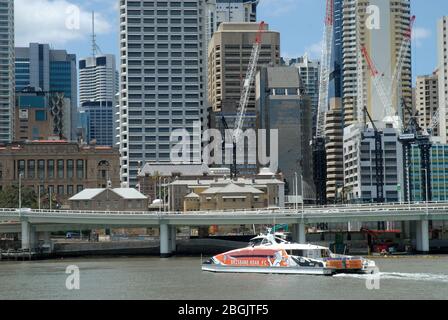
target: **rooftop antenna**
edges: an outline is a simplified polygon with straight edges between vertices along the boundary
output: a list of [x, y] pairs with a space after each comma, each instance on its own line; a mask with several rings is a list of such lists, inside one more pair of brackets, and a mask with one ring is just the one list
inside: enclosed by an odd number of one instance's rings
[[96, 43], [95, 26], [95, 13], [96, 12], [92, 11], [92, 57], [95, 57], [97, 52], [96, 49]]
[[95, 13], [96, 12], [92, 11], [92, 48], [92, 57], [96, 57], [98, 52], [102, 54], [101, 50], [97, 44], [96, 40], [95, 27]]

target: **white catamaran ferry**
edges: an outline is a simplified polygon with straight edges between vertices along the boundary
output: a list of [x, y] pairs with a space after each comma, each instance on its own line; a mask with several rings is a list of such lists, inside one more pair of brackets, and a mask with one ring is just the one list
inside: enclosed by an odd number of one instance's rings
[[315, 245], [292, 243], [277, 237], [269, 231], [267, 234], [263, 234], [251, 239], [248, 247], [231, 251], [217, 255], [202, 264], [202, 270], [212, 272], [243, 273], [297, 274], [318, 275], [332, 275], [336, 273], [374, 273], [376, 267], [375, 262], [361, 257], [333, 254], [329, 248]]

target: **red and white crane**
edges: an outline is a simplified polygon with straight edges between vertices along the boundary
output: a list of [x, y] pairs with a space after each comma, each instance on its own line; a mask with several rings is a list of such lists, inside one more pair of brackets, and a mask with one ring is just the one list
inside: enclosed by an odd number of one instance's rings
[[392, 75], [390, 90], [389, 95], [392, 98], [395, 94], [397, 90], [399, 81], [401, 78], [403, 66], [406, 56], [410, 55], [411, 49], [412, 33], [416, 18], [415, 15], [411, 17], [410, 22], [408, 28], [405, 33], [403, 40], [401, 44], [394, 71]]
[[[409, 26], [404, 35], [397, 58], [395, 68], [392, 74], [391, 82], [388, 91], [386, 88], [384, 76], [379, 72], [370, 56], [366, 47], [364, 45], [361, 49], [361, 52], [368, 66], [374, 86], [384, 108], [384, 118], [388, 120], [392, 120], [395, 124], [399, 132], [401, 132], [403, 128], [402, 120], [399, 116], [398, 110], [394, 106], [393, 97], [396, 95], [402, 72], [404, 62], [406, 57], [411, 50], [412, 32], [416, 17], [412, 16], [410, 20]], [[397, 100], [401, 102], [401, 99]]]

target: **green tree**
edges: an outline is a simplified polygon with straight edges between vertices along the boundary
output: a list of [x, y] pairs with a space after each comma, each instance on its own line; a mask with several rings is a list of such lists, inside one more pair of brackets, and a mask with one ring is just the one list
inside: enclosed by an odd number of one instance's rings
[[[0, 208], [19, 208], [19, 190], [18, 186], [10, 186], [3, 189], [0, 193]], [[29, 208], [36, 209], [38, 206], [37, 201], [37, 197], [35, 191], [31, 188], [27, 187], [23, 187], [21, 191], [22, 195], [22, 208]]]

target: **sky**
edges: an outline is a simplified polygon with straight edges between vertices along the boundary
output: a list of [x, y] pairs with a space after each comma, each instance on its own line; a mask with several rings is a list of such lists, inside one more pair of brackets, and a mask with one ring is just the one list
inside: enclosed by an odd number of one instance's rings
[[[15, 0], [16, 46], [25, 46], [30, 42], [48, 43], [55, 49], [65, 49], [70, 53], [75, 53], [79, 58], [91, 55], [91, 11], [96, 11], [96, 25], [97, 41], [102, 53], [118, 53], [119, 10], [118, 5], [119, 0]], [[270, 25], [270, 29], [281, 33], [281, 55], [286, 58], [297, 57], [307, 53], [313, 58], [320, 58], [325, 8], [325, 0], [261, 0], [258, 13], [258, 20], [264, 21]], [[437, 46], [436, 42], [437, 30], [437, 20], [444, 15], [448, 15], [448, 0], [411, 0], [411, 7], [413, 14], [417, 16], [414, 30], [413, 51], [413, 70], [414, 76], [432, 73], [437, 67]], [[73, 18], [79, 12], [79, 26]]]

